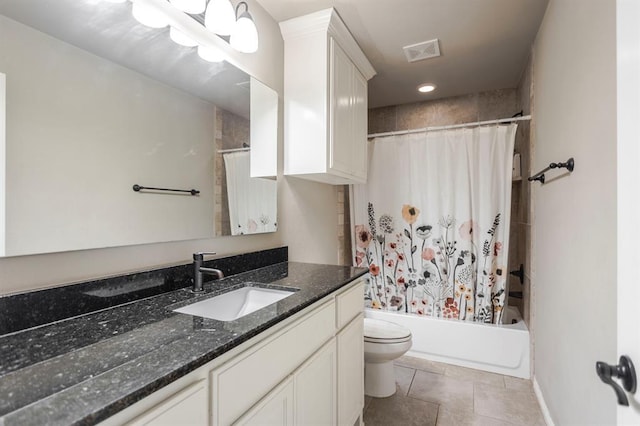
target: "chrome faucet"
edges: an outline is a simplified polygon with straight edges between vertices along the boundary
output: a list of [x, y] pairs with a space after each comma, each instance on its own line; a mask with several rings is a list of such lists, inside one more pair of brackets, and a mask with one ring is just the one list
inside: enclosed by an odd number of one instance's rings
[[203, 292], [203, 274], [217, 275], [218, 279], [222, 279], [224, 275], [222, 271], [218, 269], [203, 267], [202, 265], [204, 258], [204, 256], [215, 255], [215, 252], [198, 252], [193, 254], [194, 264], [194, 283], [192, 291], [195, 292]]

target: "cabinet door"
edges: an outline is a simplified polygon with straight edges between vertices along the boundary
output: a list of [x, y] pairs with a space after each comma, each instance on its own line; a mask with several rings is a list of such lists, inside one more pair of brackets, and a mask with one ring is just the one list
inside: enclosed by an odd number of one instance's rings
[[329, 169], [348, 175], [352, 175], [352, 134], [353, 125], [352, 121], [353, 81], [354, 66], [346, 54], [335, 41], [332, 37], [330, 41], [331, 67], [330, 89], [331, 97], [330, 133], [329, 155]]
[[360, 314], [339, 333], [337, 337], [338, 363], [338, 424], [343, 425], [352, 426], [357, 418], [361, 416], [364, 405], [364, 375], [363, 328], [364, 330], [363, 314]]
[[290, 377], [268, 394], [251, 409], [240, 418], [234, 425], [279, 426], [286, 426], [294, 424], [294, 393], [293, 380]]
[[334, 337], [327, 344], [298, 369], [294, 377], [295, 401], [295, 425], [332, 425], [336, 423], [336, 343]]
[[156, 426], [163, 425], [172, 426], [180, 424], [193, 426], [200, 425], [208, 425], [209, 410], [207, 386], [207, 380], [201, 380], [179, 392], [165, 401], [161, 403], [133, 421], [129, 425], [133, 426], [152, 425]]
[[368, 134], [368, 123], [367, 119], [368, 115], [367, 104], [367, 81], [358, 70], [354, 67], [352, 75], [353, 80], [352, 117], [352, 134], [351, 139], [352, 161], [352, 173], [354, 177], [364, 183], [367, 177], [368, 149], [367, 132]]

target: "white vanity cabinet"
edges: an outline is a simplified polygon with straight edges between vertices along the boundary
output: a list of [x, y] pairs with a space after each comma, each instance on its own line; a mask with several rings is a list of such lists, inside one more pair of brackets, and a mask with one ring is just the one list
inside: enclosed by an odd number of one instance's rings
[[[265, 410], [265, 416], [270, 417], [276, 412], [284, 419], [290, 415], [284, 409], [291, 409], [295, 425], [345, 425], [352, 426], [362, 413], [364, 402], [363, 299], [363, 281], [359, 281], [339, 291], [319, 306], [312, 309], [297, 321], [247, 350], [212, 371], [213, 423], [217, 425], [225, 425], [258, 419], [257, 412]], [[281, 386], [292, 379], [294, 402], [289, 404]], [[262, 424], [275, 424], [263, 421]]]
[[363, 303], [364, 282], [358, 279], [316, 303], [158, 391], [105, 421], [103, 425], [173, 425], [178, 424], [201, 425], [344, 425], [351, 426], [360, 423], [364, 402]]
[[365, 183], [367, 170], [367, 81], [375, 75], [375, 71], [353, 38], [335, 10], [332, 8], [279, 23], [285, 44], [284, 104], [285, 108], [285, 159], [284, 174], [332, 184]]

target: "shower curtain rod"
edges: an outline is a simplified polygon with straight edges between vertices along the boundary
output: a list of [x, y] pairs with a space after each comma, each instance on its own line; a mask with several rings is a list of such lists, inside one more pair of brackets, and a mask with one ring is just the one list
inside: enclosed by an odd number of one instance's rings
[[250, 151], [250, 147], [246, 147], [244, 148], [229, 149], [219, 150], [216, 152], [220, 153], [226, 153], [237, 152]]
[[516, 121], [531, 120], [531, 115], [525, 115], [527, 116], [514, 117], [502, 119], [475, 122], [444, 126], [428, 127], [416, 129], [397, 131], [370, 134], [366, 137], [369, 139], [376, 137], [399, 135], [425, 132], [470, 127], [504, 123], [508, 123]]

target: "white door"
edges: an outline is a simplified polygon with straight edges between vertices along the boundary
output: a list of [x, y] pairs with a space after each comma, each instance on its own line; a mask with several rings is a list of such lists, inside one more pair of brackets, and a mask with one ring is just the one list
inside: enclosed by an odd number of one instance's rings
[[[638, 305], [640, 298], [640, 117], [640, 24], [640, 3], [636, 0], [617, 0], [617, 100], [618, 133], [617, 137], [618, 157], [618, 233], [618, 275], [617, 280], [618, 302], [618, 356], [627, 354], [635, 364], [637, 370], [640, 366], [640, 315], [638, 315]], [[626, 393], [629, 400], [629, 406], [618, 405], [618, 424], [627, 425], [640, 425], [640, 389], [634, 394]], [[611, 364], [616, 364], [619, 360], [606, 360]]]

